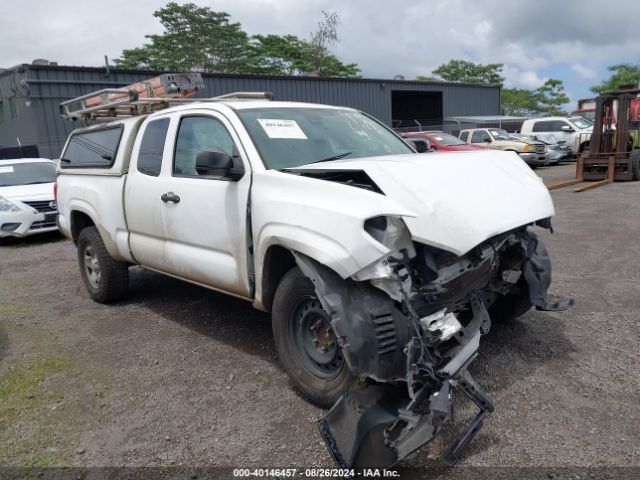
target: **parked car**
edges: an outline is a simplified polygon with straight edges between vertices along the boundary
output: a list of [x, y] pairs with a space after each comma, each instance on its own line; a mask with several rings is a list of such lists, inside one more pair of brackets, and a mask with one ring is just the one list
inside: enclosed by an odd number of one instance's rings
[[536, 140], [545, 143], [549, 157], [550, 164], [556, 164], [562, 161], [566, 161], [574, 159], [573, 151], [566, 141], [559, 141], [554, 134], [546, 133], [539, 133], [537, 134], [511, 134], [512, 136], [526, 140]]
[[56, 220], [57, 208], [54, 199], [54, 185], [56, 177], [56, 163], [48, 159], [38, 158], [0, 160], [0, 238], [9, 237], [22, 237], [39, 233], [57, 230]]
[[524, 140], [513, 137], [503, 129], [493, 128], [481, 128], [479, 129], [465, 129], [460, 132], [459, 138], [467, 143], [494, 150], [499, 150], [515, 152], [531, 167], [543, 166], [549, 164], [549, 159], [546, 147], [544, 143], [532, 140]]
[[558, 141], [565, 141], [572, 150], [573, 154], [581, 153], [588, 146], [593, 128], [593, 123], [579, 116], [567, 118], [565, 117], [545, 117], [528, 119], [524, 121], [520, 133], [527, 134], [552, 133], [557, 137]]
[[459, 151], [482, 150], [482, 147], [476, 145], [468, 144], [456, 137], [447, 133], [440, 131], [427, 131], [425, 132], [414, 132], [402, 133], [401, 136], [406, 139], [414, 142], [419, 139], [424, 139], [427, 143], [428, 149], [432, 151]]
[[[329, 449], [342, 466], [389, 466], [432, 439], [449, 416], [452, 390], [459, 389], [476, 402], [481, 411], [469, 430], [475, 433], [494, 405], [466, 370], [491, 322], [521, 315], [534, 304], [539, 310], [565, 309], [569, 304], [548, 303], [546, 295], [551, 269], [545, 248], [530, 228], [536, 225], [549, 229], [554, 210], [548, 190], [523, 162], [512, 162], [510, 153], [491, 151], [421, 157], [387, 126], [356, 110], [331, 106], [250, 99], [238, 100], [231, 94], [213, 101], [200, 101], [73, 131], [62, 151], [57, 189], [61, 230], [77, 244], [80, 273], [91, 299], [110, 303], [126, 295], [129, 265], [138, 265], [252, 302], [255, 308], [271, 312], [275, 345], [282, 364], [296, 389], [312, 402], [332, 409], [321, 422], [321, 431]], [[468, 433], [458, 443], [456, 454], [472, 439]]]

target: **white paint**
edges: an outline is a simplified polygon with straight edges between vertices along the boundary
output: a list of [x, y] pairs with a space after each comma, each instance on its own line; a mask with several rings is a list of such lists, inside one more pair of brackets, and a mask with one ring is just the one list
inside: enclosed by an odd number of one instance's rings
[[[554, 215], [554, 208], [548, 191], [540, 179], [514, 152], [480, 151], [436, 153], [426, 155], [398, 155], [365, 159], [343, 160], [309, 165], [299, 168], [309, 170], [347, 170], [362, 169], [370, 176], [386, 195], [385, 199], [391, 199], [404, 208], [413, 211], [416, 216], [403, 218], [415, 241], [444, 249], [461, 256], [488, 238], [520, 226]], [[335, 213], [339, 215], [341, 209], [337, 208]], [[367, 198], [366, 203], [375, 201]]]
[[0, 166], [0, 173], [13, 173], [14, 171], [14, 170], [13, 166]]
[[[246, 298], [253, 296], [254, 306], [262, 308], [262, 279], [265, 255], [270, 247], [275, 245], [307, 254], [346, 278], [376, 264], [390, 249], [373, 239], [364, 229], [364, 222], [370, 218], [383, 215], [402, 219], [414, 241], [438, 247], [460, 255], [493, 236], [554, 215], [551, 197], [541, 181], [515, 153], [491, 151], [454, 152], [423, 155], [413, 154], [333, 161], [304, 166], [301, 170], [363, 170], [380, 188], [384, 194], [325, 180], [265, 168], [259, 154], [235, 111], [246, 108], [335, 108], [330, 106], [258, 100], [254, 101], [198, 102], [160, 111], [143, 118], [123, 120], [124, 134], [113, 166], [109, 169], [58, 169], [60, 224], [65, 234], [70, 235], [70, 213], [75, 209], [86, 213], [96, 222], [109, 251], [115, 258], [138, 262], [168, 274]], [[180, 116], [193, 114], [214, 116], [225, 124], [237, 145], [246, 173], [238, 183], [222, 180], [177, 178], [172, 176], [171, 169], [174, 143]], [[148, 121], [167, 116], [171, 121], [164, 149], [162, 171], [157, 178], [136, 172], [136, 159], [142, 133]], [[279, 138], [300, 138], [301, 130], [296, 122], [284, 121], [284, 126], [268, 125], [264, 131]], [[167, 204], [160, 200], [161, 194], [170, 191], [182, 197], [180, 204]], [[253, 244], [253, 258], [247, 254], [247, 236], [250, 232]], [[249, 197], [251, 202], [250, 230], [246, 230]]]

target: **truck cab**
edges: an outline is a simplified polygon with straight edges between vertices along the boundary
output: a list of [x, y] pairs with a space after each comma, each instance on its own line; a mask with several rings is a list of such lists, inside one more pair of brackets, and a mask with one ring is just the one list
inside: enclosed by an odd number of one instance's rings
[[588, 147], [591, 134], [593, 127], [593, 123], [586, 119], [580, 116], [570, 117], [547, 117], [527, 119], [523, 123], [521, 130], [522, 134], [550, 133], [554, 134], [558, 140], [566, 142], [572, 149], [574, 155], [582, 152]]
[[545, 144], [541, 142], [533, 140], [527, 141], [513, 137], [503, 129], [495, 128], [462, 129], [459, 134], [459, 138], [466, 143], [488, 149], [516, 152], [530, 167], [546, 166], [549, 162], [548, 153]]

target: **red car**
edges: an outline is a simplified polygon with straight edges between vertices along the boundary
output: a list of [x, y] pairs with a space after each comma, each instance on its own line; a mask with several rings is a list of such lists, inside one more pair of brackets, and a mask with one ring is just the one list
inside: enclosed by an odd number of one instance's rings
[[[418, 132], [402, 133], [401, 136], [409, 141], [416, 140], [426, 140], [427, 144], [428, 150], [449, 151], [483, 150], [482, 147], [475, 145], [466, 143], [454, 136], [444, 132], [438, 131], [426, 131], [424, 132]], [[418, 151], [424, 150], [424, 145], [421, 150], [420, 145], [415, 145]]]

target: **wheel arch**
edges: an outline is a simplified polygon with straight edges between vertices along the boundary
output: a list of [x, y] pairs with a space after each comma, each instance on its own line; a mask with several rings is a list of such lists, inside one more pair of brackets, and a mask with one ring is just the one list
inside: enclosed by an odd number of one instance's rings
[[105, 246], [110, 255], [117, 261], [130, 261], [121, 255], [117, 244], [104, 226], [95, 219], [99, 217], [91, 206], [83, 203], [75, 203], [70, 205], [69, 216], [69, 228], [73, 242], [77, 244], [78, 237], [81, 231], [85, 228], [92, 226], [96, 227]]

